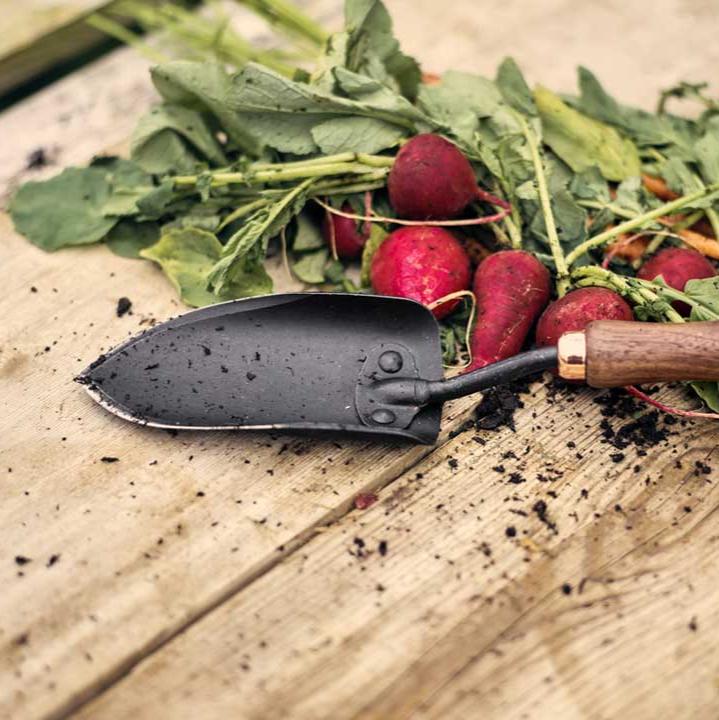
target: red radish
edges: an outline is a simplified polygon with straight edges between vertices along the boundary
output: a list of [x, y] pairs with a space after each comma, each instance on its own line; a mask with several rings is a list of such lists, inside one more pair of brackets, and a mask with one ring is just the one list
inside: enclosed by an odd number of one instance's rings
[[477, 320], [471, 336], [472, 363], [468, 370], [477, 369], [514, 355], [520, 351], [533, 324], [548, 302], [550, 295], [550, 275], [546, 268], [530, 253], [518, 250], [505, 250], [491, 255], [479, 265], [475, 274], [473, 287], [477, 302]]
[[[333, 241], [339, 258], [351, 259], [359, 257], [369, 236], [369, 224], [365, 224], [360, 231], [356, 220], [332, 214], [327, 212], [323, 224], [323, 236], [327, 244], [331, 249]], [[351, 205], [347, 202], [340, 207], [343, 212], [351, 214], [353, 210]]]
[[538, 346], [547, 346], [556, 345], [560, 337], [566, 332], [583, 330], [593, 320], [634, 320], [633, 310], [620, 295], [606, 288], [598, 287], [588, 287], [575, 290], [549, 305], [539, 319], [536, 331], [536, 341]]
[[388, 178], [388, 187], [390, 202], [400, 218], [421, 220], [432, 219], [446, 219], [456, 217], [475, 199], [483, 199], [505, 208], [509, 207], [508, 203], [490, 195], [478, 187], [475, 174], [469, 161], [455, 145], [438, 135], [430, 134], [420, 134], [409, 140], [398, 153]]
[[[684, 248], [666, 248], [655, 255], [642, 265], [637, 275], [640, 279], [651, 280], [661, 276], [666, 284], [676, 290], [683, 291], [687, 281], [694, 279], [701, 279], [716, 276], [716, 270], [713, 264], [706, 258], [695, 250]], [[672, 305], [683, 315], [689, 315], [690, 308], [686, 303], [676, 302]]]
[[[441, 228], [429, 226], [411, 226], [399, 229], [391, 233], [378, 248], [372, 259], [370, 274], [372, 286], [377, 293], [413, 299], [427, 305], [449, 294], [468, 288], [471, 276], [469, 257], [460, 243], [451, 233]], [[449, 314], [457, 305], [460, 300], [453, 300], [431, 310], [438, 319]]]

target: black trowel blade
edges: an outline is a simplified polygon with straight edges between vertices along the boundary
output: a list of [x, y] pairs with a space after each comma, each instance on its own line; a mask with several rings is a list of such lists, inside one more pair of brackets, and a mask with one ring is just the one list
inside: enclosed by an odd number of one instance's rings
[[366, 426], [355, 409], [355, 392], [365, 359], [379, 348], [401, 344], [413, 354], [419, 378], [438, 379], [442, 377], [441, 354], [437, 322], [426, 308], [412, 301], [369, 295], [325, 293], [299, 293], [252, 298], [203, 308], [157, 326], [99, 358], [77, 378], [100, 404], [122, 418], [154, 427], [192, 429], [272, 429], [296, 431], [331, 431], [405, 438], [420, 442], [433, 442], [438, 434], [441, 406], [423, 408], [406, 428]]

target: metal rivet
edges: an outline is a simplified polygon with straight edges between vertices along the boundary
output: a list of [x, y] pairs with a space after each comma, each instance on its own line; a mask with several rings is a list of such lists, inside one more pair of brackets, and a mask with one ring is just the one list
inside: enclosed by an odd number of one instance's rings
[[402, 369], [403, 361], [401, 354], [396, 351], [390, 350], [381, 354], [378, 360], [379, 367], [386, 373], [395, 373]]
[[394, 422], [396, 418], [394, 413], [387, 409], [378, 409], [373, 412], [371, 416], [372, 421], [378, 424], [386, 425]]

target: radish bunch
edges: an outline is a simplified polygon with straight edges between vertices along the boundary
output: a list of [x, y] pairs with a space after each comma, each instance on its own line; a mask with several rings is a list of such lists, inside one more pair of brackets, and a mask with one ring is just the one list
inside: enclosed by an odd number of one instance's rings
[[[504, 250], [491, 255], [478, 264], [472, 280], [471, 261], [460, 238], [445, 228], [431, 224], [458, 218], [473, 202], [482, 201], [507, 209], [507, 203], [479, 188], [472, 165], [457, 147], [439, 135], [423, 134], [410, 139], [399, 152], [388, 177], [389, 199], [398, 217], [415, 222], [391, 233], [373, 256], [370, 274], [372, 286], [377, 293], [409, 298], [431, 307], [436, 318], [443, 319], [457, 307], [459, 300], [455, 298], [436, 304], [444, 298], [472, 288], [476, 301], [476, 320], [470, 335], [471, 371], [510, 357], [522, 351], [536, 323], [535, 341], [538, 346], [555, 345], [565, 332], [584, 330], [593, 320], [633, 320], [634, 312], [618, 293], [603, 287], [587, 287], [575, 290], [549, 304], [552, 282], [548, 269], [531, 253], [520, 250]], [[693, 249], [668, 248], [649, 259], [638, 272], [638, 278], [650, 280], [660, 277], [672, 288], [683, 290], [688, 280], [716, 276], [714, 265]], [[332, 218], [335, 243], [341, 257], [355, 257], [366, 239], [351, 220]], [[678, 311], [688, 315], [688, 307], [676, 302]]]

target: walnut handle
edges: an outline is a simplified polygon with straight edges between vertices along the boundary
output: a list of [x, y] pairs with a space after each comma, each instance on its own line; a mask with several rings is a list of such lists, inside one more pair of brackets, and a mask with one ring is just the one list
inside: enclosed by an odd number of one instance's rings
[[596, 321], [589, 324], [586, 330], [586, 381], [591, 386], [601, 388], [647, 383], [694, 380], [719, 381], [719, 322], [691, 322], [680, 324], [610, 321]]

